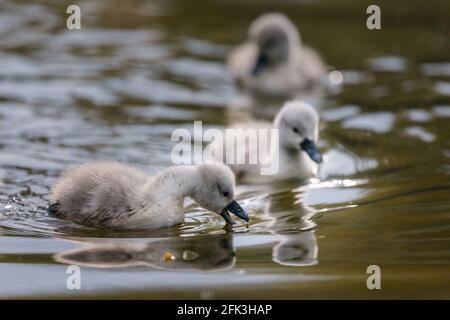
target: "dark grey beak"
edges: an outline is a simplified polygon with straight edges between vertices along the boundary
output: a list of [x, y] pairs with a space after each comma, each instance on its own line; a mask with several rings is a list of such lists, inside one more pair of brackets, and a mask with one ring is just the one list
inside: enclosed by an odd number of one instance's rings
[[247, 214], [244, 210], [237, 202], [233, 200], [233, 201], [222, 210], [220, 214], [225, 221], [230, 224], [235, 224], [235, 223], [231, 218], [229, 214], [229, 212], [237, 216], [237, 217], [246, 221], [249, 221], [249, 218]]
[[317, 163], [321, 163], [322, 161], [322, 157], [314, 141], [312, 141], [308, 139], [304, 139], [304, 140], [300, 145], [301, 149], [306, 152], [311, 159]]
[[265, 67], [267, 63], [267, 59], [265, 55], [261, 54], [259, 54], [258, 58], [254, 66], [251, 71], [253, 75], [256, 75], [261, 72], [261, 70]]

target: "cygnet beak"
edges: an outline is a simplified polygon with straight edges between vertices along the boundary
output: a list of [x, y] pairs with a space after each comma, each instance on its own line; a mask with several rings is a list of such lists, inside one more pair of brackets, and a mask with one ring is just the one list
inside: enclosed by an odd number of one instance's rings
[[249, 221], [249, 218], [247, 214], [244, 210], [237, 202], [233, 200], [233, 201], [222, 210], [220, 214], [225, 221], [230, 224], [235, 224], [235, 223], [231, 218], [229, 214], [229, 212], [237, 216], [237, 217], [246, 221]]
[[308, 139], [304, 139], [304, 141], [300, 144], [300, 148], [307, 153], [310, 158], [317, 163], [321, 163], [322, 161], [322, 157], [314, 141], [312, 141]]
[[261, 70], [265, 67], [267, 63], [267, 59], [266, 56], [260, 53], [254, 66], [251, 71], [252, 75], [256, 75], [261, 72]]

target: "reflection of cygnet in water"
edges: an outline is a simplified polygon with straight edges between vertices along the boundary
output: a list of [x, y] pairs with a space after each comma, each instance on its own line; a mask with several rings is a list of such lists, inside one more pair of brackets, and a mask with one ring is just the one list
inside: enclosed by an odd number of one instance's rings
[[238, 47], [230, 56], [228, 62], [232, 74], [242, 85], [259, 94], [275, 96], [294, 97], [303, 91], [311, 91], [320, 86], [320, 79], [326, 69], [320, 57], [314, 50], [301, 45], [300, 36], [296, 27], [285, 15], [278, 13], [270, 13], [262, 16], [253, 22], [249, 29], [249, 41]]
[[282, 265], [291, 266], [308, 266], [317, 264], [318, 249], [316, 237], [314, 231], [304, 231], [293, 234], [278, 234], [279, 242], [273, 248], [272, 255], [273, 261]]
[[[319, 116], [317, 112], [311, 105], [298, 100], [294, 100], [285, 103], [275, 118], [273, 124], [262, 122], [253, 122], [237, 124], [230, 128], [235, 130], [226, 130], [226, 134], [221, 136], [209, 146], [215, 153], [216, 160], [226, 162], [235, 173], [237, 178], [241, 182], [255, 183], [266, 182], [291, 178], [306, 178], [314, 176], [318, 169], [318, 164], [323, 160], [316, 145], [319, 133]], [[278, 129], [279, 139], [273, 139], [271, 129]], [[262, 136], [268, 137], [267, 141], [262, 140]], [[238, 159], [241, 159], [239, 164]]]
[[306, 199], [308, 189], [307, 186], [301, 186], [288, 193], [282, 193], [278, 196], [274, 195], [271, 200], [266, 214], [272, 219], [271, 224], [271, 228], [278, 239], [278, 243], [273, 247], [272, 254], [273, 261], [282, 265], [291, 266], [309, 266], [318, 263], [318, 247], [315, 232], [313, 229], [316, 225], [312, 219], [316, 211], [314, 208], [309, 207], [306, 203]]
[[53, 202], [47, 210], [50, 215], [63, 219], [70, 220], [83, 225], [113, 229], [137, 229], [166, 227], [183, 223], [184, 219], [183, 200], [187, 197], [191, 198], [202, 207], [220, 215], [229, 223], [234, 223], [230, 216], [229, 212], [244, 220], [249, 221], [248, 216], [234, 199], [235, 178], [233, 172], [226, 166], [220, 163], [178, 166], [169, 167], [152, 178], [140, 170], [114, 162], [96, 162], [76, 167], [65, 172], [52, 189]]
[[221, 235], [173, 238], [165, 240], [160, 240], [149, 242], [114, 242], [91, 244], [85, 247], [56, 254], [54, 257], [55, 261], [65, 264], [73, 264], [85, 267], [102, 268], [150, 267], [159, 269], [214, 271], [226, 269], [233, 267], [235, 263], [235, 254], [231, 233]]

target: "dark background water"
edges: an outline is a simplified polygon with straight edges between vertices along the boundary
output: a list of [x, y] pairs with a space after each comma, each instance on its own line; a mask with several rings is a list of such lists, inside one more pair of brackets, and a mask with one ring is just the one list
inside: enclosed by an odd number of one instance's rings
[[[450, 1], [379, 1], [383, 29], [371, 32], [365, 26], [369, 1], [114, 1], [78, 1], [82, 11], [82, 30], [68, 31], [65, 26], [66, 8], [73, 1], [6, 1], [0, 4], [0, 297], [52, 297], [231, 298], [449, 298], [450, 232], [450, 56], [449, 23]], [[273, 10], [286, 13], [299, 27], [304, 43], [317, 49], [330, 68], [344, 74], [344, 82], [316, 102], [322, 118], [321, 147], [326, 159], [318, 178], [307, 184], [288, 182], [257, 186], [239, 185], [238, 198], [251, 213], [251, 225], [238, 224], [232, 232], [226, 231], [220, 218], [191, 205], [184, 225], [158, 231], [109, 233], [46, 217], [43, 208], [48, 204], [50, 187], [64, 168], [93, 159], [114, 159], [142, 167], [151, 173], [170, 165], [171, 132], [178, 127], [191, 128], [194, 120], [202, 120], [205, 126], [224, 127], [230, 124], [229, 105], [238, 92], [223, 62], [232, 48], [245, 39], [248, 25], [261, 14]], [[82, 271], [82, 291], [66, 289], [66, 264], [79, 264]], [[368, 265], [379, 265], [382, 273], [382, 290], [367, 290]], [[167, 260], [168, 253], [176, 259]]]

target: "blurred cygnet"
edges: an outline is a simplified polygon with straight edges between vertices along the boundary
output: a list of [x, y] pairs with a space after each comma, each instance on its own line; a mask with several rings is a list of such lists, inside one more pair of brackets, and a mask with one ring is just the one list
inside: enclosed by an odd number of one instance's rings
[[[319, 134], [319, 115], [313, 106], [298, 100], [294, 100], [285, 103], [275, 118], [273, 124], [262, 122], [250, 122], [242, 124], [236, 124], [230, 128], [235, 130], [226, 130], [226, 134], [222, 135], [212, 142], [210, 147], [215, 153], [216, 160], [226, 162], [234, 172], [239, 181], [249, 183], [267, 182], [292, 178], [305, 178], [312, 177], [317, 173], [318, 164], [322, 162], [322, 157], [316, 145]], [[269, 135], [272, 129], [278, 129], [278, 138], [273, 142]], [[261, 141], [261, 129], [266, 129], [263, 134], [270, 137], [266, 140], [267, 146]], [[256, 129], [255, 135], [248, 129]], [[263, 147], [268, 152], [261, 152]], [[276, 170], [267, 170], [269, 168], [276, 168]], [[263, 174], [265, 168], [267, 173]], [[240, 164], [237, 159], [241, 159]]]
[[302, 45], [298, 29], [286, 16], [280, 13], [269, 13], [260, 17], [251, 24], [248, 35], [248, 41], [234, 50], [228, 58], [228, 64], [233, 76], [240, 84], [258, 94], [271, 96], [296, 97], [300, 94], [312, 91], [320, 87], [320, 80], [325, 71], [325, 67], [319, 55], [312, 49]]

